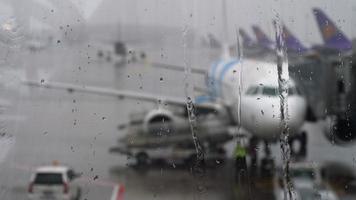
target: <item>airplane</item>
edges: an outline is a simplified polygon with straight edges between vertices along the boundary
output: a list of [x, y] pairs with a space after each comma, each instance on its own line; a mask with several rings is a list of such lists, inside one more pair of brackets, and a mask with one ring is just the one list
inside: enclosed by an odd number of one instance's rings
[[[141, 130], [136, 132], [141, 138], [153, 138], [150, 143], [145, 139], [142, 145], [158, 148], [170, 144], [193, 143], [199, 151], [198, 143], [215, 147], [220, 147], [232, 138], [231, 133], [235, 136], [242, 135], [250, 139], [250, 145], [254, 151], [250, 154], [257, 163], [257, 150], [256, 146], [261, 140], [265, 142], [265, 160], [272, 160], [268, 144], [279, 142], [282, 129], [280, 115], [280, 104], [277, 66], [276, 62], [260, 61], [253, 59], [245, 59], [232, 57], [228, 45], [221, 44], [221, 52], [220, 57], [216, 57], [216, 61], [211, 64], [210, 68], [204, 67], [190, 67], [189, 72], [205, 76], [205, 94], [194, 99], [188, 95], [184, 98], [164, 96], [148, 93], [91, 86], [83, 86], [58, 82], [29, 80], [23, 83], [29, 86], [65, 90], [71, 93], [78, 92], [109, 96], [121, 99], [132, 99], [156, 103], [162, 105], [157, 109], [153, 109], [144, 115], [140, 123]], [[312, 121], [309, 115], [307, 101], [291, 78], [286, 86], [290, 94], [286, 100], [288, 107], [288, 129], [291, 143], [300, 142], [300, 149], [292, 154], [305, 157], [307, 136], [301, 129], [305, 121]], [[273, 50], [275, 46], [258, 27], [253, 26], [259, 43], [269, 50]], [[179, 71], [186, 71], [186, 67], [177, 65], [151, 62], [146, 64], [156, 67]], [[191, 121], [192, 117], [197, 119], [196, 129], [192, 128]], [[139, 159], [144, 152], [136, 152], [135, 156]], [[218, 121], [216, 127], [210, 127], [213, 120]], [[270, 162], [261, 162], [263, 167]], [[198, 131], [195, 138], [194, 134], [193, 129]], [[196, 137], [201, 141], [196, 143]], [[175, 109], [181, 110], [178, 113]], [[160, 138], [156, 139], [157, 134]], [[132, 142], [129, 138], [127, 141]]]
[[303, 54], [307, 52], [309, 50], [300, 42], [299, 38], [298, 40], [284, 24], [282, 28], [283, 30], [283, 35], [286, 47], [287, 47], [288, 54], [291, 53]]
[[[254, 42], [251, 37], [247, 34], [244, 29], [240, 28], [239, 31], [239, 33], [242, 39], [243, 50], [245, 56], [246, 55], [248, 57], [257, 58], [257, 57], [261, 58], [261, 55], [263, 55], [267, 52], [266, 49], [257, 44], [255, 40]], [[236, 49], [236, 46], [233, 46], [232, 49]]]
[[269, 39], [267, 35], [256, 25], [253, 25], [252, 28], [257, 40], [258, 45], [259, 45], [269, 51], [275, 49], [275, 43]]
[[[274, 44], [259, 27], [253, 25], [253, 28], [257, 38], [260, 38], [258, 43], [255, 43], [242, 28], [239, 32], [243, 40], [244, 52], [247, 56], [255, 58], [257, 57], [261, 58], [261, 55], [270, 55], [274, 56], [275, 54]], [[312, 52], [303, 45], [289, 30], [284, 24], [283, 26], [283, 35], [289, 58], [296, 58], [298, 57], [311, 54]]]
[[[288, 54], [288, 57], [294, 57], [292, 58], [302, 55], [307, 55], [311, 54], [311, 51], [304, 46], [297, 37], [295, 37], [289, 29], [284, 25], [282, 25], [283, 37]], [[253, 28], [255, 34], [258, 41], [258, 45], [271, 54], [275, 54], [275, 46], [274, 42], [270, 40], [267, 36], [259, 27], [254, 25], [252, 28]], [[275, 24], [275, 22], [272, 23]]]
[[308, 59], [319, 59], [320, 57], [319, 58], [320, 55], [318, 51], [312, 48], [308, 48], [304, 46], [298, 38], [288, 29], [286, 25], [282, 25], [283, 36], [287, 53], [288, 54], [289, 62], [293, 66], [297, 65], [304, 62]]
[[317, 45], [312, 48], [321, 52], [330, 53], [347, 53], [351, 51], [352, 49], [352, 42], [347, 37], [335, 24], [322, 10], [318, 8], [314, 8], [313, 13], [317, 22], [324, 44], [322, 45]]
[[[198, 74], [206, 75], [206, 79], [207, 95], [198, 97], [193, 104], [198, 115], [202, 117], [204, 123], [205, 114], [217, 113], [217, 120], [221, 120], [227, 124], [221, 124], [216, 127], [222, 126], [241, 127], [242, 130], [236, 134], [246, 134], [250, 139], [249, 145], [253, 147], [259, 141], [266, 141], [265, 155], [269, 155], [268, 144], [278, 142], [281, 129], [281, 124], [279, 116], [280, 110], [280, 100], [278, 90], [278, 82], [277, 77], [276, 64], [272, 62], [267, 62], [248, 59], [236, 59], [230, 55], [214, 61], [209, 69], [201, 67], [191, 67], [189, 71]], [[150, 133], [157, 137], [157, 131], [150, 131], [150, 129], [158, 126], [160, 130], [167, 130], [173, 133], [178, 130], [169, 130], [176, 128], [189, 127], [189, 120], [187, 108], [189, 101], [187, 98], [181, 98], [161, 96], [155, 94], [90, 86], [79, 86], [79, 85], [48, 81], [44, 82], [34, 80], [23, 82], [27, 85], [52, 89], [66, 90], [71, 93], [78, 92], [109, 96], [121, 99], [132, 99], [157, 103], [163, 105], [158, 109], [153, 109], [145, 115], [142, 121], [142, 134], [150, 139]], [[301, 132], [301, 127], [305, 121], [313, 121], [308, 113], [309, 108], [305, 98], [300, 90], [294, 81], [290, 80], [288, 87], [289, 96], [287, 100], [289, 116], [288, 123], [289, 124], [290, 142], [300, 141], [301, 145], [301, 149], [298, 153], [305, 154], [306, 142], [307, 142], [306, 133]], [[165, 64], [150, 63], [156, 67], [161, 67], [181, 71], [186, 71], [185, 67], [172, 64], [163, 65]], [[204, 129], [201, 133], [198, 129], [198, 138], [206, 139], [207, 138], [214, 144], [214, 140], [219, 138], [227, 133], [217, 134], [212, 133], [210, 137], [204, 137]], [[182, 142], [193, 141], [191, 133], [188, 128], [188, 131], [184, 130], [181, 134], [186, 134], [184, 139], [170, 141], [169, 144]], [[186, 111], [178, 114], [165, 106], [166, 104], [180, 109]], [[154, 146], [166, 145], [166, 137], [164, 136], [159, 138], [161, 142], [156, 142]], [[257, 157], [256, 153], [252, 153], [250, 157]], [[338, 137], [341, 136], [337, 134], [332, 137]], [[203, 124], [201, 128], [206, 128]], [[242, 72], [243, 76], [239, 76]]]
[[242, 42], [244, 47], [250, 47], [255, 45], [255, 43], [252, 39], [247, 33], [244, 29], [240, 28], [239, 30], [239, 34], [241, 35], [243, 41]]
[[211, 33], [210, 32], [207, 36], [208, 40], [208, 43], [211, 48], [221, 48], [222, 45], [218, 39]]
[[[202, 143], [208, 143], [213, 146], [221, 146], [226, 142], [231, 139], [231, 127], [241, 126], [241, 133], [234, 132], [233, 135], [240, 134], [246, 135], [254, 141], [249, 143], [256, 145], [256, 141], [264, 141], [266, 144], [266, 159], [270, 159], [269, 154], [268, 144], [278, 142], [281, 131], [280, 114], [280, 99], [278, 93], [278, 89], [277, 68], [275, 63], [247, 59], [239, 60], [230, 56], [231, 57], [224, 57], [213, 63], [209, 69], [203, 68], [191, 68], [192, 73], [203, 74], [207, 75], [206, 84], [208, 94], [196, 98], [193, 104], [197, 113], [198, 119], [198, 125], [202, 121], [198, 126], [202, 132], [198, 131], [198, 137]], [[153, 130], [167, 130], [165, 134], [171, 135], [175, 137], [161, 137], [152, 141], [142, 145], [158, 147], [164, 145], [175, 143], [185, 143], [192, 140], [187, 111], [187, 99], [174, 97], [158, 96], [154, 94], [89, 86], [81, 86], [70, 84], [54, 82], [24, 81], [26, 85], [51, 89], [57, 89], [66, 90], [71, 93], [76, 92], [88, 93], [115, 97], [121, 99], [132, 99], [157, 103], [170, 106], [168, 109], [165, 105], [158, 109], [154, 109], [146, 114], [142, 121], [142, 131], [137, 133], [149, 138], [153, 136], [157, 135], [157, 131], [150, 131], [152, 127], [160, 127]], [[301, 142], [302, 148], [306, 148], [306, 134], [300, 129], [306, 120], [309, 120], [307, 115], [308, 111], [308, 106], [305, 98], [301, 93], [293, 80], [290, 80], [289, 85], [288, 109], [289, 115], [288, 123], [291, 142]], [[207, 129], [212, 121], [203, 122], [208, 118], [209, 113], [217, 116], [212, 119], [220, 121], [215, 127], [215, 129]], [[167, 69], [181, 70], [185, 67], [170, 68], [174, 65], [156, 65], [152, 63], [153, 67], [163, 67]], [[178, 114], [171, 107], [174, 107], [184, 111]], [[239, 73], [243, 73], [242, 79], [240, 83]], [[127, 136], [131, 138], [138, 138], [135, 136]], [[181, 138], [179, 134], [185, 134]], [[253, 155], [257, 157], [257, 153]]]
[[[302, 56], [310, 56], [318, 54], [316, 53], [329, 54], [338, 54], [339, 52], [346, 53], [352, 51], [352, 43], [339, 28], [337, 28], [333, 22], [327, 16], [321, 9], [315, 8], [313, 10], [318, 25], [324, 41], [324, 44], [320, 45], [316, 45], [311, 48], [306, 48], [300, 41], [284, 24], [283, 27], [283, 35], [286, 47], [288, 52], [288, 56], [293, 58]], [[271, 51], [274, 53], [275, 44], [267, 36], [258, 26], [254, 25], [252, 28], [256, 36], [257, 41], [257, 45], [261, 46], [266, 52]], [[251, 48], [255, 48], [253, 41], [249, 37], [244, 30], [240, 29], [240, 34], [242, 37], [244, 42], [244, 46], [247, 46]]]
[[[255, 147], [261, 141], [265, 142], [265, 159], [271, 159], [270, 155], [269, 144], [279, 142], [281, 130], [280, 105], [277, 65], [275, 62], [260, 61], [252, 59], [233, 58], [227, 49], [228, 45], [222, 45], [222, 56], [212, 63], [211, 67], [190, 67], [190, 73], [205, 75], [205, 88], [206, 94], [199, 96], [194, 100], [190, 97], [182, 98], [156, 95], [156, 94], [91, 86], [83, 86], [58, 82], [29, 80], [22, 83], [34, 87], [40, 87], [52, 89], [66, 90], [71, 93], [77, 92], [94, 94], [123, 99], [131, 99], [156, 103], [162, 106], [146, 113], [140, 122], [140, 130], [136, 132], [146, 138], [164, 136], [150, 142], [145, 141], [140, 145], [158, 147], [173, 144], [185, 143], [193, 141], [190, 124], [190, 112], [187, 107], [192, 104], [197, 115], [197, 126], [201, 128], [202, 132], [198, 131], [197, 137], [204, 143], [221, 146], [231, 137], [231, 128], [233, 135], [246, 135], [250, 140], [249, 145]], [[289, 95], [287, 99], [288, 109], [288, 130], [290, 135], [289, 139], [290, 143], [299, 142], [300, 146], [299, 151], [291, 149], [294, 155], [306, 156], [307, 134], [300, 129], [306, 121], [315, 121], [311, 115], [306, 99], [294, 81], [290, 79], [287, 87]], [[259, 44], [263, 44], [268, 50], [273, 50], [275, 46], [259, 28], [254, 25], [254, 29]], [[150, 66], [180, 71], [187, 71], [184, 66], [151, 62]], [[208, 128], [211, 122], [209, 118], [211, 114], [216, 115], [212, 119], [220, 122], [214, 127], [221, 129], [218, 131], [212, 131]], [[251, 152], [252, 160], [257, 160], [257, 152]], [[169, 135], [177, 138], [166, 137]], [[175, 109], [181, 110], [178, 113]]]
[[[248, 35], [243, 29], [239, 29], [239, 32], [243, 40], [244, 52], [244, 54], [247, 50], [247, 55], [251, 55], [254, 57], [258, 56], [260, 58], [262, 53], [266, 53], [274, 55], [275, 53], [273, 42], [269, 40], [267, 36], [263, 33], [259, 27], [255, 26], [253, 26], [254, 31], [256, 35], [256, 37], [260, 38], [260, 40], [259, 44], [255, 43]], [[300, 56], [300, 55], [304, 55], [308, 50], [289, 30], [284, 24], [282, 27], [283, 33], [283, 35], [288, 54], [289, 57], [297, 55]], [[264, 44], [268, 44], [267, 46]]]

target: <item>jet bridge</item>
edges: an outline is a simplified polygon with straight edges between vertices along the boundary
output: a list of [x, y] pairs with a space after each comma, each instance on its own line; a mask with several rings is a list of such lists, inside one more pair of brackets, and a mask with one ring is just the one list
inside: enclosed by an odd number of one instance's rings
[[318, 118], [324, 118], [328, 115], [342, 116], [347, 111], [351, 100], [350, 95], [354, 89], [352, 87], [353, 78], [352, 73], [352, 56], [338, 56], [325, 56], [306, 58], [299, 62], [291, 63], [290, 70], [290, 74], [298, 83], [307, 97], [309, 103], [315, 114]]
[[299, 84], [303, 89], [306, 95], [309, 104], [316, 117], [320, 119], [331, 119], [332, 123], [326, 136], [336, 142], [340, 141], [343, 144], [352, 141], [356, 135], [356, 124], [354, 124], [356, 120], [356, 88], [355, 77], [356, 73], [355, 68], [356, 58], [356, 54], [350, 55], [332, 54], [330, 55], [321, 55], [321, 56], [305, 58], [303, 61], [292, 63], [290, 67], [290, 74]]

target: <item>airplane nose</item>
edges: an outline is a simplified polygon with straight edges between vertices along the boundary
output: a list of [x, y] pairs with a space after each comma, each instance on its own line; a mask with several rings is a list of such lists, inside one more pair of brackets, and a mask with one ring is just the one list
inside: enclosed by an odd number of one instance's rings
[[288, 118], [289, 116], [288, 125], [290, 130], [290, 134], [296, 134], [298, 133], [300, 128], [303, 124], [305, 121], [306, 114], [307, 110], [307, 104], [305, 99], [301, 97], [297, 96], [299, 97], [293, 97], [288, 99]]
[[242, 126], [246, 128], [251, 134], [253, 134], [262, 139], [266, 139], [270, 140], [271, 138], [275, 139], [278, 135], [280, 131], [280, 122], [279, 107], [279, 103], [278, 98], [274, 98], [252, 97], [247, 97], [242, 100], [242, 113], [241, 118]]
[[[278, 139], [282, 129], [281, 125], [280, 110], [280, 98], [275, 98], [266, 97], [264, 98], [252, 98], [246, 99], [242, 102], [244, 108], [246, 112], [242, 111], [242, 126], [246, 127], [247, 130], [258, 137], [262, 138], [266, 140], [274, 140]], [[296, 98], [288, 98], [288, 126], [290, 134], [294, 134], [298, 133], [299, 129], [304, 122], [306, 106], [305, 101], [301, 98]]]

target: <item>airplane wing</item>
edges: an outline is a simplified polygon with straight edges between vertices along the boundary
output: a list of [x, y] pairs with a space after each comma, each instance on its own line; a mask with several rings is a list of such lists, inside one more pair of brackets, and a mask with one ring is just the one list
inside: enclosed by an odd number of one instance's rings
[[[146, 61], [146, 64], [148, 64], [153, 67], [158, 68], [183, 72], [186, 70], [186, 67], [179, 65], [175, 65], [163, 63], [155, 62], [151, 62], [147, 63]], [[207, 75], [207, 71], [206, 70], [201, 68], [189, 67], [192, 73], [204, 75]], [[195, 85], [194, 90], [195, 91], [205, 94], [209, 94], [210, 92], [207, 88], [197, 87]]]
[[[156, 62], [150, 62], [147, 64], [149, 64], [153, 67], [165, 69], [179, 71], [183, 72], [187, 69], [186, 68], [185, 66], [177, 65], [168, 64], [164, 63]], [[192, 73], [205, 75], [207, 72], [207, 70], [201, 68], [191, 67], [190, 65], [189, 69], [190, 69]]]
[[[126, 90], [122, 90], [92, 86], [82, 86], [74, 84], [63, 83], [57, 82], [49, 82], [27, 81], [23, 81], [23, 84], [31, 87], [35, 87], [51, 89], [65, 90], [71, 93], [77, 92], [80, 93], [86, 93], [99, 95], [104, 96], [108, 96], [115, 97], [121, 99], [132, 99], [146, 101], [156, 103], [162, 103], [175, 106], [181, 106], [186, 107], [188, 99], [176, 97], [157, 96], [156, 94], [146, 93]], [[195, 109], [200, 113], [215, 112], [217, 108], [215, 104], [208, 103], [206, 104], [194, 104]]]

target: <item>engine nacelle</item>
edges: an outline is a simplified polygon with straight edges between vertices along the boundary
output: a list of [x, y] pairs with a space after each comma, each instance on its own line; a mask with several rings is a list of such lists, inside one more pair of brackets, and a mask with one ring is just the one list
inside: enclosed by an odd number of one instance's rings
[[341, 145], [346, 145], [354, 142], [356, 138], [356, 133], [354, 125], [355, 122], [348, 118], [346, 119], [334, 117], [332, 118], [327, 120], [325, 124], [324, 131], [326, 138], [334, 144]]
[[156, 134], [154, 135], [160, 136], [169, 134], [173, 132], [177, 129], [178, 123], [182, 122], [184, 120], [182, 119], [181, 119], [172, 112], [168, 110], [160, 109], [156, 110], [153, 110], [147, 113], [147, 114], [144, 119], [143, 124], [143, 129], [145, 133]]

